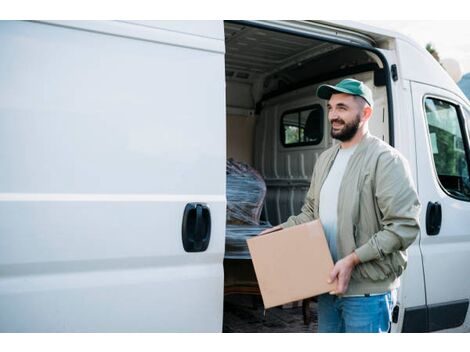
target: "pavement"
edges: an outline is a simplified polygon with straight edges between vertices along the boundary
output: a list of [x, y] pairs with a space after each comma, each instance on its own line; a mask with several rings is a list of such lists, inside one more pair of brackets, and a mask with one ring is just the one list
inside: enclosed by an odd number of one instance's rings
[[226, 333], [307, 333], [316, 332], [317, 326], [316, 301], [311, 301], [309, 304], [310, 320], [307, 325], [305, 322], [302, 309], [302, 304], [292, 304], [287, 307], [279, 307], [271, 308], [265, 311], [262, 302], [261, 296], [248, 294], [231, 294], [225, 296], [224, 305], [223, 332]]

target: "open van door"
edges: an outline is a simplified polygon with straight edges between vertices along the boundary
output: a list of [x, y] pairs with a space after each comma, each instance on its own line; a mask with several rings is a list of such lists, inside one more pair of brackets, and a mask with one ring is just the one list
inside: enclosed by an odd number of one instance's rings
[[223, 22], [146, 21], [142, 23], [95, 21], [73, 21], [44, 23], [1, 21], [0, 26], [0, 190], [0, 332], [222, 332], [223, 304], [223, 263], [225, 228], [225, 107]]
[[420, 240], [425, 278], [426, 306], [421, 307], [424, 320], [420, 320], [421, 326], [416, 326], [414, 331], [432, 331], [450, 329], [456, 332], [470, 330], [470, 319], [467, 315], [470, 295], [470, 282], [468, 278], [468, 268], [465, 264], [470, 256], [470, 155], [468, 134], [470, 118], [465, 110], [465, 103], [457, 96], [448, 91], [432, 86], [411, 82], [412, 91], [416, 141], [418, 184], [418, 190], [423, 209], [420, 220], [422, 229]]

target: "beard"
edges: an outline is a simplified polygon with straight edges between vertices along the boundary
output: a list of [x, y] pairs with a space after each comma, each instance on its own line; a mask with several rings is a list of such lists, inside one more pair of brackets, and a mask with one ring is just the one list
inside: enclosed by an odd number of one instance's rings
[[331, 125], [335, 122], [344, 124], [343, 125], [339, 130], [334, 130], [332, 125], [331, 128], [331, 134], [332, 138], [334, 138], [344, 142], [351, 140], [354, 137], [358, 130], [360, 122], [360, 116], [361, 115], [357, 114], [355, 119], [351, 122], [347, 123], [340, 119], [336, 119], [331, 121]]

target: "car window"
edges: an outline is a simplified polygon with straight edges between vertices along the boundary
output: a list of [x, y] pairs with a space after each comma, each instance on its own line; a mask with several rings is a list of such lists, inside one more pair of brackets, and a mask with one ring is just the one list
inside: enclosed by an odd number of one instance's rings
[[464, 118], [459, 116], [459, 110], [457, 106], [451, 103], [435, 98], [427, 98], [425, 101], [425, 109], [427, 122], [435, 168], [441, 185], [448, 194], [459, 199], [470, 201], [469, 158], [466, 125]]
[[287, 147], [314, 145], [320, 144], [323, 138], [324, 122], [325, 118], [323, 108], [319, 104], [288, 111], [283, 114], [281, 118], [281, 129], [280, 133], [282, 146]]

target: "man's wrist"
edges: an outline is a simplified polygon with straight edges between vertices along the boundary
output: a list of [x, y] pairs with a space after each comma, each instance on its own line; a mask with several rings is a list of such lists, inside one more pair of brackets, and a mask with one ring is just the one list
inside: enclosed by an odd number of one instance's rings
[[349, 255], [350, 257], [351, 262], [353, 265], [353, 267], [358, 266], [356, 265], [360, 264], [360, 260], [356, 253], [354, 251]]

